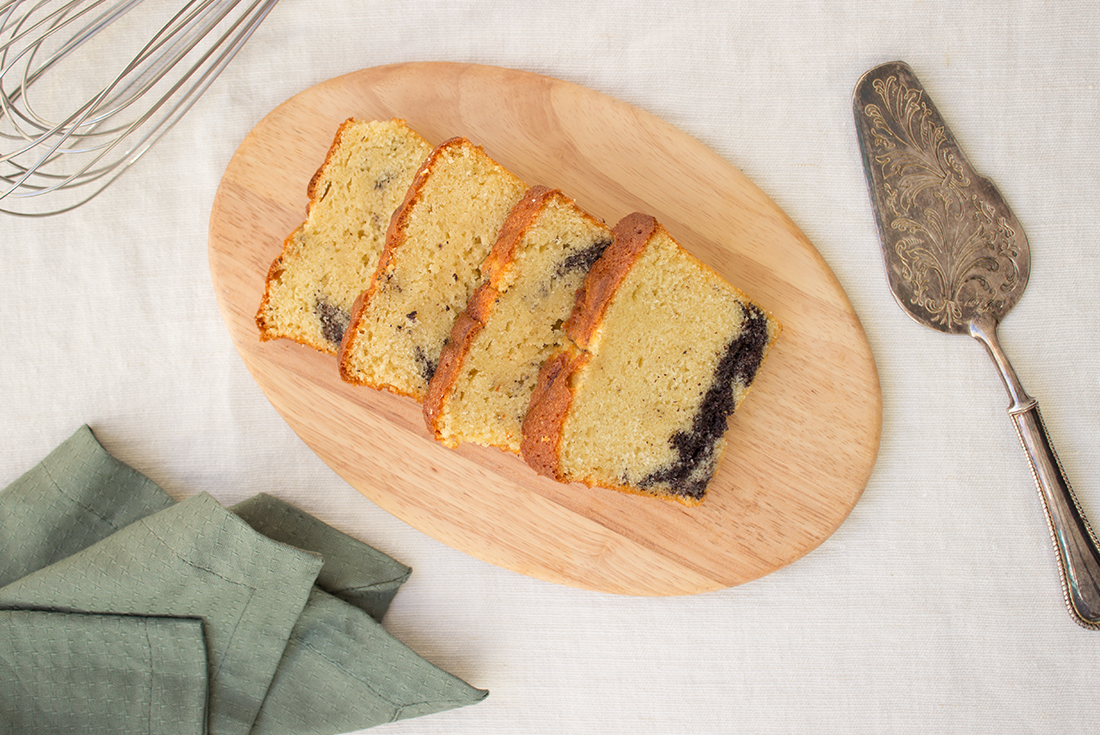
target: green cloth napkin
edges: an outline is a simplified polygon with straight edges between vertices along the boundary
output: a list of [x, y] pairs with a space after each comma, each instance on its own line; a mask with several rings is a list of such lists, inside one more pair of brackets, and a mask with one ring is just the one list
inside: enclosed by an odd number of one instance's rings
[[6, 489], [0, 504], [0, 587], [62, 559], [112, 534], [137, 520], [174, 504], [172, 498], [148, 478], [111, 456], [98, 442], [86, 424]]
[[316, 582], [318, 587], [366, 611], [377, 620], [381, 620], [399, 588], [410, 577], [411, 569], [369, 546], [335, 529], [277, 498], [262, 493], [231, 507], [233, 512], [264, 536], [320, 555], [325, 560]]
[[368, 727], [368, 723], [390, 722], [460, 707], [483, 699], [489, 692], [476, 690], [435, 667], [399, 642], [364, 612], [316, 588], [295, 629], [252, 733], [294, 733], [298, 735], [325, 735]]
[[333, 734], [470, 704], [488, 695], [425, 661], [386, 632], [378, 622], [410, 570], [389, 557], [271, 496], [260, 495], [227, 510], [205, 493], [176, 504], [154, 483], [109, 455], [84, 426], [54, 452], [0, 494], [0, 652], [0, 719], [0, 733], [39, 732]]
[[84, 614], [30, 610], [0, 610], [0, 729], [1, 733], [161, 733], [173, 735], [200, 735], [206, 732], [207, 681], [207, 656], [201, 619]]

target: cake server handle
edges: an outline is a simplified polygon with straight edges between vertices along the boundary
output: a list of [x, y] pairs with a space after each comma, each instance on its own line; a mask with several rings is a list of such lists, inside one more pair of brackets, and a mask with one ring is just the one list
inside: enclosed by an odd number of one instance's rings
[[1085, 629], [1100, 630], [1100, 554], [1095, 536], [1066, 477], [1040, 413], [1038, 402], [1027, 394], [996, 338], [996, 322], [989, 318], [979, 318], [970, 323], [970, 334], [983, 344], [997, 366], [1012, 402], [1008, 409], [1025, 452], [1042, 501], [1058, 563], [1065, 601], [1074, 620]]

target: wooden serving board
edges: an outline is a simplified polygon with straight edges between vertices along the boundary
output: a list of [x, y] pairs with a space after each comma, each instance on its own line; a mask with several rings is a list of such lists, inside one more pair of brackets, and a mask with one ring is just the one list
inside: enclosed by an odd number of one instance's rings
[[[873, 355], [852, 306], [825, 261], [783, 212], [739, 171], [701, 143], [641, 110], [583, 87], [530, 73], [468, 64], [414, 63], [367, 69], [326, 81], [291, 98], [267, 115], [244, 140], [226, 170], [211, 212], [209, 258], [219, 305], [236, 346], [256, 382], [291, 427], [331, 468], [373, 502], [433, 538], [486, 561], [542, 580], [612, 593], [647, 595], [687, 594], [730, 587], [774, 571], [816, 548], [843, 522], [859, 498], [876, 459], [881, 427], [881, 397]], [[705, 502], [697, 508], [542, 478], [511, 454], [473, 445], [450, 450], [432, 441], [413, 400], [341, 382], [334, 358], [283, 340], [261, 343], [254, 320], [268, 269], [289, 233], [304, 219], [307, 183], [322, 161], [340, 122], [350, 118], [403, 118], [433, 144], [462, 134], [526, 181], [559, 188], [609, 225], [636, 209], [656, 216], [681, 244], [776, 315], [785, 328], [742, 408], [731, 421], [728, 449]]]

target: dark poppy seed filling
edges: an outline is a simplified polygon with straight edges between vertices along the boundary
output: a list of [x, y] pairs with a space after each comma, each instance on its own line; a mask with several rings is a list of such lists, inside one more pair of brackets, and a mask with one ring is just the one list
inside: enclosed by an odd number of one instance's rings
[[394, 176], [393, 172], [386, 171], [374, 182], [374, 187], [376, 190], [380, 190], [387, 186]]
[[610, 238], [596, 242], [588, 247], [570, 254], [558, 264], [551, 278], [557, 279], [574, 272], [587, 273], [604, 252], [611, 244]]
[[313, 310], [320, 323], [323, 337], [333, 345], [338, 347], [350, 322], [350, 312], [328, 301], [323, 294], [318, 294]]
[[438, 366], [438, 360], [432, 360], [421, 346], [414, 346], [414, 358], [418, 372], [425, 381], [429, 383]]
[[715, 371], [712, 382], [701, 403], [690, 430], [677, 432], [668, 439], [677, 457], [669, 466], [649, 474], [638, 483], [643, 489], [666, 485], [670, 492], [692, 498], [701, 498], [716, 468], [715, 448], [727, 429], [727, 419], [735, 410], [735, 391], [738, 384], [748, 386], [754, 379], [768, 341], [768, 323], [764, 312], [754, 305], [748, 303], [745, 307], [745, 322], [739, 335], [730, 342]]

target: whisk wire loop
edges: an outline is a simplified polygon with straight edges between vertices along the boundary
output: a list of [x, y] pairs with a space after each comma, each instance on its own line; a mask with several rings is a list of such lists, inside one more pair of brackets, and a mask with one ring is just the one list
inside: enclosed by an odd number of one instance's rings
[[[66, 67], [84, 75], [90, 62], [74, 53], [94, 39], [98, 47], [110, 42], [100, 37], [118, 32], [115, 26], [144, 0], [65, 0], [8, 1], [0, 4], [0, 141], [10, 141], [0, 153], [0, 204], [0, 212], [30, 216], [59, 213], [73, 209], [94, 197], [151, 149], [187, 113], [241, 49], [278, 0], [191, 0], [178, 8], [111, 78], [85, 98], [54, 114], [59, 94], [71, 95], [69, 80], [60, 76]], [[43, 109], [30, 97], [33, 86], [47, 87]], [[28, 200], [49, 194], [48, 206], [27, 207]], [[63, 193], [68, 202], [56, 203]]]

